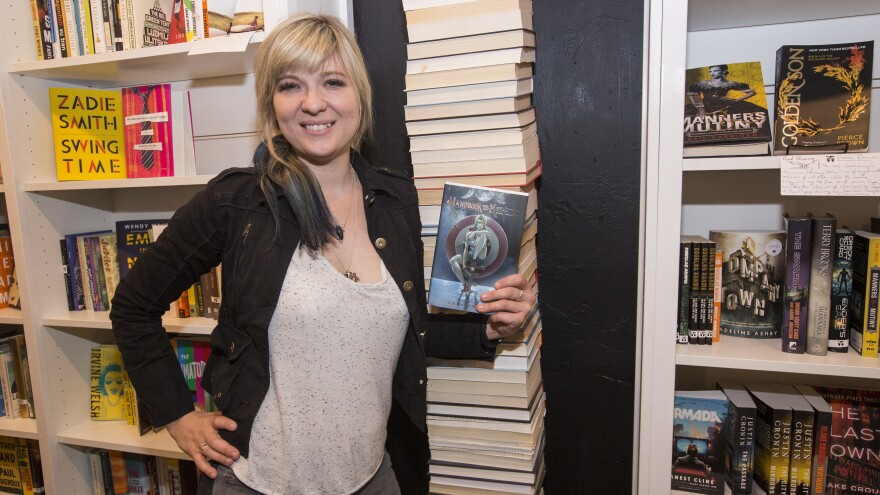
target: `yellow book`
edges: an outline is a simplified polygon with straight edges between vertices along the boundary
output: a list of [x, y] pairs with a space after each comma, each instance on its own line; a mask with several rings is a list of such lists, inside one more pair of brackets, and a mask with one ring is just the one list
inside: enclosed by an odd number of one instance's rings
[[91, 349], [91, 382], [90, 415], [92, 420], [127, 420], [127, 405], [125, 395], [125, 379], [121, 354], [118, 348], [114, 345], [102, 345]]
[[880, 234], [863, 231], [856, 231], [854, 236], [852, 260], [853, 264], [852, 285], [853, 296], [852, 301], [852, 310], [850, 322], [850, 345], [863, 356], [877, 358], [880, 341], [880, 322], [878, 322], [878, 311], [880, 311]]
[[50, 104], [58, 181], [77, 180], [118, 179], [126, 179], [126, 166], [121, 92], [116, 90], [77, 89], [72, 88], [50, 88]]
[[18, 451], [16, 439], [8, 436], [0, 436], [0, 492], [7, 493], [24, 493], [18, 459], [17, 455]]

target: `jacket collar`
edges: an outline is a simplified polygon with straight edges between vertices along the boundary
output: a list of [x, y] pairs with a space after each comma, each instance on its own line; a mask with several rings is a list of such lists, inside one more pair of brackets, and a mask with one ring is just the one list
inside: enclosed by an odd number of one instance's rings
[[400, 199], [391, 189], [387, 187], [384, 180], [360, 153], [352, 148], [351, 153], [350, 161], [361, 183], [364, 192], [365, 200], [370, 201], [377, 194], [381, 194], [394, 199]]

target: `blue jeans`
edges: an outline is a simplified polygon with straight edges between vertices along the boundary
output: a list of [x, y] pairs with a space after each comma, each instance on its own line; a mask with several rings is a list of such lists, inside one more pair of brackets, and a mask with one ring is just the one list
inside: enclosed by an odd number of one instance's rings
[[[218, 476], [213, 480], [202, 473], [199, 478], [198, 495], [259, 495], [260, 493], [248, 487], [237, 478], [232, 470], [225, 466], [212, 463], [217, 470]], [[400, 495], [400, 489], [396, 480], [389, 456], [386, 451], [381, 465], [372, 479], [353, 495]]]

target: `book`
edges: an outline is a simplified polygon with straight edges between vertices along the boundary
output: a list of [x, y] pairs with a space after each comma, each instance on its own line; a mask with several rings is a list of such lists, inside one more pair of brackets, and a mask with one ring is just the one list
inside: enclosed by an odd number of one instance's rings
[[785, 231], [716, 231], [712, 230], [709, 237], [724, 254], [724, 259], [721, 318], [720, 326], [721, 334], [749, 338], [780, 338], [782, 319], [782, 290], [784, 286], [784, 259]]
[[8, 341], [10, 347], [16, 380], [17, 396], [17, 402], [16, 406], [19, 410], [19, 417], [26, 418], [36, 418], [31, 378], [30, 374], [28, 354], [24, 335], [13, 335]]
[[536, 136], [537, 128], [535, 122], [530, 122], [522, 127], [518, 127], [479, 131], [421, 135], [410, 137], [410, 153], [429, 151], [506, 146], [521, 144]]
[[125, 147], [128, 178], [159, 177], [174, 176], [174, 154], [172, 133], [171, 84], [156, 84], [145, 86], [132, 86], [122, 88], [123, 115], [125, 128]]
[[756, 156], [763, 156], [770, 155], [770, 144], [766, 142], [746, 142], [748, 143], [726, 144], [700, 145], [687, 146], [683, 148], [683, 158], [717, 157]]
[[510, 173], [479, 175], [449, 176], [421, 177], [414, 178], [414, 182], [417, 189], [442, 189], [447, 182], [447, 178], [454, 178], [457, 183], [471, 187], [488, 187], [497, 188], [513, 186], [525, 186], [532, 183], [542, 172], [540, 160], [526, 171], [519, 173]]
[[438, 72], [443, 71], [513, 63], [535, 63], [535, 50], [531, 48], [517, 47], [519, 48], [508, 48], [497, 50], [472, 52], [452, 55], [411, 60], [407, 61], [406, 68], [406, 74], [416, 74]]
[[810, 495], [812, 488], [812, 468], [815, 422], [815, 410], [794, 386], [783, 384], [773, 384], [774, 389], [783, 395], [792, 409], [792, 423], [789, 476], [789, 493], [793, 495]]
[[744, 150], [734, 151], [737, 144], [747, 143], [754, 146], [755, 154], [768, 154], [771, 136], [769, 115], [760, 61], [711, 65], [689, 69], [685, 72], [686, 92], [683, 131], [685, 150], [698, 145], [700, 156], [713, 156], [711, 144], [724, 144], [724, 154], [736, 153], [744, 155], [753, 153]]
[[209, 37], [220, 36], [228, 34], [231, 27], [233, 18], [235, 11], [235, 0], [211, 0], [208, 6], [207, 21]]
[[126, 473], [127, 473], [128, 494], [133, 495], [137, 494], [152, 495], [150, 488], [151, 483], [147, 469], [146, 460], [144, 455], [135, 453], [125, 452], [123, 455]]
[[13, 281], [13, 271], [15, 267], [15, 263], [12, 245], [12, 240], [8, 230], [0, 231], [0, 309], [9, 307], [9, 289]]
[[536, 394], [532, 399], [531, 403], [525, 408], [501, 407], [496, 407], [480, 405], [469, 405], [437, 403], [429, 402], [427, 405], [427, 413], [433, 415], [483, 418], [515, 421], [530, 422], [532, 417], [538, 409], [540, 405], [539, 403], [544, 401], [544, 394]]
[[672, 455], [671, 465], [672, 489], [694, 493], [715, 494], [722, 494], [724, 490], [724, 464], [726, 429], [726, 422], [728, 411], [728, 401], [723, 392], [715, 390], [708, 391], [676, 391], [674, 399]]
[[830, 441], [832, 411], [828, 404], [813, 387], [797, 384], [796, 388], [813, 409], [814, 413], [814, 424], [811, 472], [810, 495], [819, 495], [827, 493], [826, 488], [826, 475], [827, 471]]
[[20, 417], [20, 410], [18, 406], [17, 381], [11, 347], [8, 341], [0, 341], [0, 389], [2, 389], [2, 396], [7, 419], [15, 419]]
[[494, 98], [510, 98], [530, 94], [533, 90], [532, 78], [519, 79], [458, 86], [414, 90], [406, 92], [407, 105], [411, 106], [422, 105], [445, 104], [459, 102], [482, 100]]
[[535, 34], [530, 31], [519, 29], [461, 37], [457, 37], [407, 44], [407, 59], [412, 60], [461, 54], [477, 51], [489, 51], [522, 47], [535, 47]]
[[789, 493], [789, 478], [791, 439], [792, 411], [784, 395], [778, 392], [769, 384], [751, 384], [745, 384], [756, 405], [756, 418], [755, 459], [753, 475], [754, 483], [768, 495], [784, 495]]
[[826, 492], [838, 495], [848, 495], [869, 493], [880, 485], [880, 437], [876, 434], [878, 421], [880, 421], [880, 391], [827, 387], [815, 387], [816, 391], [824, 398], [831, 410], [831, 430], [829, 436], [827, 477], [825, 484]]
[[121, 353], [115, 345], [101, 345], [91, 349], [90, 372], [90, 386], [91, 390], [90, 403], [90, 416], [92, 420], [126, 420], [125, 385], [123, 377], [123, 367]]
[[525, 94], [516, 97], [500, 98], [494, 98], [482, 100], [447, 103], [428, 105], [407, 105], [404, 109], [405, 118], [407, 122], [413, 121], [435, 119], [446, 119], [488, 115], [520, 112], [531, 106], [531, 94]]
[[831, 281], [833, 265], [834, 234], [836, 230], [836, 219], [831, 214], [823, 217], [813, 217], [808, 306], [809, 311], [806, 329], [806, 353], [814, 355], [826, 355], [828, 351], [828, 346], [831, 318]]
[[873, 41], [817, 45], [784, 45], [776, 51], [776, 68], [774, 140], [774, 154], [794, 154], [867, 151], [868, 146], [873, 55]]
[[[536, 134], [531, 134], [522, 141], [515, 143], [499, 145], [468, 146], [460, 148], [452, 148], [418, 151], [411, 151], [411, 158], [414, 165], [423, 165], [435, 163], [472, 162], [521, 158], [522, 159], [528, 158], [532, 160], [525, 160], [526, 165], [519, 166], [523, 170], [528, 170], [539, 158], [538, 145], [538, 139]], [[475, 171], [486, 173], [491, 172], [481, 168], [464, 170], [464, 175], [473, 175]], [[483, 131], [483, 133], [501, 132], [503, 131]]]
[[[477, 172], [481, 176], [504, 176], [508, 175], [521, 176], [518, 180], [529, 180], [529, 174], [539, 172], [540, 151], [537, 137], [533, 137], [526, 142], [516, 145], [417, 152], [413, 153], [413, 170], [414, 178], [421, 179], [443, 177], [475, 177]], [[423, 160], [444, 160], [438, 161], [416, 163]]]
[[880, 235], [863, 231], [855, 231], [852, 259], [853, 265], [852, 288], [853, 293], [852, 304], [852, 311], [850, 315], [850, 345], [863, 356], [870, 357], [878, 357], [878, 299], [878, 292], [880, 292]]
[[681, 236], [680, 242], [679, 253], [678, 307], [676, 333], [676, 342], [679, 344], [689, 344], [689, 338], [690, 305], [691, 295], [691, 279], [693, 267], [693, 243], [689, 236]]
[[264, 29], [264, 21], [262, 0], [237, 0], [235, 5], [234, 16], [230, 28], [230, 33], [234, 33], [261, 30]]
[[73, 311], [76, 309], [75, 304], [73, 287], [71, 285], [71, 280], [69, 276], [70, 270], [70, 265], [67, 244], [65, 239], [60, 239], [61, 263], [63, 282], [65, 286], [68, 310]]
[[724, 253], [716, 247], [714, 258], [714, 262], [712, 278], [712, 315], [711, 328], [712, 342], [719, 342], [721, 333], [720, 329], [722, 298], [723, 255]]
[[121, 92], [117, 90], [109, 90], [62, 88], [50, 88], [50, 106], [55, 152], [56, 168], [59, 181], [76, 180], [119, 179], [126, 178], [125, 144], [123, 124]]
[[132, 0], [133, 36], [136, 48], [140, 48], [156, 46], [163, 46], [168, 44], [171, 26], [172, 10], [174, 6], [174, 0]]
[[[474, 370], [478, 373], [466, 373], [471, 370], [457, 371], [453, 369], [429, 368], [429, 374], [433, 375], [427, 386], [428, 393], [444, 393], [467, 394], [530, 398], [542, 382], [541, 367], [532, 365], [525, 373], [520, 372], [498, 371], [493, 373], [489, 370]], [[524, 374], [524, 379], [519, 378]]]
[[439, 6], [409, 11], [405, 11], [408, 37], [410, 43], [447, 38], [480, 34], [517, 29], [532, 30], [532, 16], [531, 1], [523, 0], [478, 0], [460, 4]]
[[687, 339], [689, 344], [701, 344], [700, 339], [702, 334], [701, 319], [701, 301], [704, 297], [701, 281], [703, 272], [705, 268], [703, 261], [705, 251], [703, 247], [705, 241], [709, 241], [701, 236], [685, 236], [685, 240], [690, 243], [691, 264], [688, 301], [687, 330]]
[[120, 280], [116, 237], [115, 233], [97, 234], [98, 247], [100, 251], [101, 264], [100, 268], [104, 276], [104, 283], [106, 287], [106, 294], [107, 308], [109, 309], [112, 300]]
[[[20, 469], [19, 461], [18, 438], [7, 436], [0, 436], [0, 492], [25, 495], [25, 487]], [[30, 493], [34, 493], [31, 489]]]
[[415, 74], [405, 74], [405, 87], [406, 91], [469, 85], [530, 78], [533, 74], [532, 63], [523, 63], [521, 64], [499, 64], [487, 66], [452, 70], [431, 73]]
[[47, 0], [31, 0], [31, 11], [34, 27], [34, 38], [38, 60], [46, 60], [55, 58], [53, 43], [53, 39], [51, 13], [49, 9]]
[[756, 405], [748, 392], [742, 384], [729, 382], [720, 382], [716, 385], [724, 393], [728, 400], [728, 413], [727, 417], [728, 425], [724, 463], [725, 482], [732, 495], [751, 495], [753, 482], [754, 456], [756, 417]]
[[128, 220], [116, 222], [116, 238], [120, 281], [125, 276], [134, 264], [139, 256], [146, 250], [151, 242], [149, 234], [150, 227], [154, 224], [167, 224], [168, 220]]
[[832, 352], [847, 352], [849, 347], [849, 323], [852, 300], [852, 261], [854, 234], [852, 230], [844, 228], [837, 230], [835, 234], [834, 261], [832, 275], [831, 298], [831, 321], [828, 350]]
[[810, 267], [811, 257], [813, 220], [809, 217], [791, 217], [785, 214], [784, 219], [786, 234], [786, 249], [785, 260], [786, 274], [781, 334], [782, 352], [803, 354], [806, 350], [806, 333], [810, 279], [811, 271]]
[[438, 244], [432, 266], [431, 285], [428, 301], [431, 306], [474, 312], [482, 292], [494, 290], [494, 283], [500, 279], [517, 272], [517, 263], [528, 198], [526, 194], [489, 188], [447, 183], [444, 188], [444, 197], [441, 209], [437, 240]]
[[114, 450], [110, 450], [108, 453], [110, 468], [110, 472], [113, 490], [116, 495], [128, 495], [129, 493], [128, 475], [126, 465], [125, 456], [123, 452]]

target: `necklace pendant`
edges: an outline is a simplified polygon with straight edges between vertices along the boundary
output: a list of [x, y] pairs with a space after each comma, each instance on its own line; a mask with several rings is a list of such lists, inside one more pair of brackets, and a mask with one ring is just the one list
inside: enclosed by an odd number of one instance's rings
[[341, 241], [343, 240], [344, 232], [344, 227], [338, 224], [335, 227], [335, 236]]
[[347, 270], [344, 274], [345, 277], [353, 281], [354, 282], [359, 282], [359, 279], [355, 272], [353, 272], [349, 270]]

